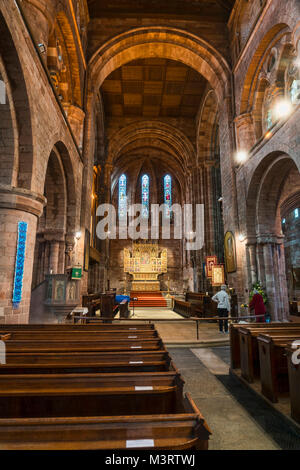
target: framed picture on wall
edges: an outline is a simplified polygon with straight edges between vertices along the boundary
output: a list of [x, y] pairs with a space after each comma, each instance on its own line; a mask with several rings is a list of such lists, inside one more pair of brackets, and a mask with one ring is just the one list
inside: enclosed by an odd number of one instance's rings
[[213, 266], [218, 264], [218, 261], [217, 256], [213, 255], [215, 256], [206, 256], [205, 261], [206, 259], [206, 277], [211, 278], [212, 278], [212, 270]]
[[224, 284], [225, 284], [225, 278], [224, 265], [214, 265], [212, 268], [212, 286], [220, 286]]
[[233, 233], [228, 231], [225, 235], [224, 240], [224, 245], [225, 263], [226, 271], [227, 273], [231, 273], [236, 271], [236, 249], [235, 238]]
[[84, 253], [84, 271], [88, 271], [89, 267], [90, 249], [90, 233], [86, 228], [85, 232], [85, 236]]

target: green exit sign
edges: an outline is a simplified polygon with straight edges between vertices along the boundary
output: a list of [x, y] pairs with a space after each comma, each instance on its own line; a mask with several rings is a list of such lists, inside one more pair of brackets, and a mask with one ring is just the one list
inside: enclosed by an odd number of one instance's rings
[[82, 268], [80, 267], [76, 267], [78, 268], [72, 268], [71, 277], [71, 279], [81, 279], [82, 277]]

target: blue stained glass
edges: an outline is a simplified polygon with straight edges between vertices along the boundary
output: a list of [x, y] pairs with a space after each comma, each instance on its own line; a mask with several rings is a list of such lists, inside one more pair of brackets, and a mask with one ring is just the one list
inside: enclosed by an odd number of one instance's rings
[[147, 218], [149, 217], [149, 176], [147, 175], [143, 175], [142, 178], [142, 217]]
[[171, 176], [167, 174], [164, 178], [164, 195], [165, 213], [165, 217], [169, 218], [171, 216], [172, 196], [172, 181]]
[[13, 308], [19, 308], [19, 305], [22, 300], [23, 279], [24, 273], [25, 256], [26, 246], [27, 233], [28, 223], [21, 221], [18, 224], [18, 232], [17, 249], [15, 267], [14, 287], [13, 294]]
[[119, 179], [119, 218], [125, 218], [127, 214], [127, 193], [126, 195], [127, 187], [127, 180], [126, 175], [122, 174]]

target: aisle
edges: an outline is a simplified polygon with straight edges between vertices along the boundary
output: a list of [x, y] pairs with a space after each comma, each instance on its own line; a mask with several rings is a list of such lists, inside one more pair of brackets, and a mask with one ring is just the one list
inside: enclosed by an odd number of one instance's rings
[[185, 391], [188, 391], [208, 422], [213, 434], [208, 447], [212, 450], [259, 450], [300, 449], [300, 437], [293, 433], [282, 421], [271, 407], [229, 376], [229, 347], [218, 347], [214, 348], [189, 349], [185, 348], [168, 348], [174, 362], [185, 380]]

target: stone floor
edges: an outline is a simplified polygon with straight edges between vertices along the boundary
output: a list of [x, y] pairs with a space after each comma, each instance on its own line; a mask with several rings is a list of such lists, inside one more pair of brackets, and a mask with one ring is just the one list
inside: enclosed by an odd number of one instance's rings
[[167, 347], [202, 346], [211, 346], [229, 344], [229, 335], [219, 333], [217, 322], [203, 322], [199, 323], [199, 340], [197, 337], [196, 323], [191, 320], [186, 320], [181, 316], [169, 309], [155, 308], [139, 308], [135, 310], [134, 315], [130, 318], [137, 319], [151, 319], [155, 324], [157, 330]]
[[261, 450], [300, 449], [300, 434], [291, 429], [288, 425], [274, 409], [229, 375], [229, 346], [224, 347], [202, 348], [168, 348], [174, 362], [185, 380], [185, 391], [189, 392], [205, 418], [212, 432], [209, 448], [213, 450]]

